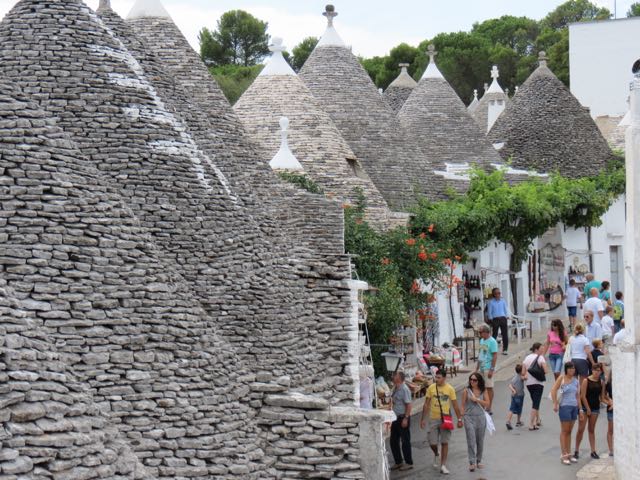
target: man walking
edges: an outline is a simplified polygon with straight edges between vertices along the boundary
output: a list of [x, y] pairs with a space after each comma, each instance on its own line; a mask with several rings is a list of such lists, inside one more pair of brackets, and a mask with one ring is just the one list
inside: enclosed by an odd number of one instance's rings
[[600, 324], [594, 320], [594, 313], [590, 310], [586, 310], [584, 313], [584, 320], [586, 324], [586, 336], [591, 343], [596, 339], [603, 339], [603, 330]]
[[599, 325], [604, 315], [604, 308], [603, 303], [599, 296], [600, 293], [598, 289], [594, 287], [589, 292], [589, 296], [588, 300], [584, 303], [585, 317], [586, 322], [586, 312], [590, 310], [593, 314], [593, 318]]
[[569, 280], [569, 287], [566, 292], [565, 297], [568, 313], [570, 324], [570, 331], [572, 332], [577, 320], [577, 312], [578, 302], [582, 307], [582, 296], [580, 290], [575, 287], [576, 283], [574, 279]]
[[502, 354], [507, 356], [509, 343], [508, 322], [509, 313], [506, 301], [501, 296], [501, 292], [497, 287], [492, 290], [492, 298], [488, 304], [488, 319], [493, 328], [493, 338], [497, 339], [499, 329], [502, 336]]
[[585, 277], [587, 281], [584, 287], [584, 298], [586, 299], [590, 297], [591, 293], [591, 289], [596, 288], [599, 294], [602, 287], [602, 283], [594, 279], [594, 275], [591, 273], [587, 273]]
[[394, 388], [392, 394], [392, 408], [397, 418], [391, 425], [390, 445], [395, 463], [391, 470], [399, 470], [403, 471], [413, 469], [410, 429], [410, 421], [412, 405], [411, 400], [411, 393], [405, 382], [405, 374], [402, 372], [396, 372], [393, 378]]
[[493, 378], [497, 360], [498, 345], [496, 339], [491, 336], [489, 325], [482, 325], [479, 330], [481, 339], [479, 349], [478, 360], [475, 372], [479, 372], [483, 377], [485, 381], [485, 386], [488, 396], [489, 401], [488, 412], [492, 415], [492, 404], [494, 396], [494, 382]]
[[[443, 428], [443, 421], [445, 416], [450, 416], [452, 407], [455, 412], [457, 417], [457, 424], [458, 428], [462, 428], [463, 422], [456, 395], [456, 391], [450, 384], [446, 383], [446, 369], [440, 369], [436, 374], [434, 383], [427, 388], [426, 398], [422, 412], [420, 426], [423, 430], [426, 425], [426, 417], [428, 411], [429, 413], [429, 426], [428, 439], [432, 450], [435, 456], [433, 466], [440, 469], [440, 474], [448, 474], [450, 473], [446, 465], [448, 454], [448, 447], [451, 436], [452, 430]], [[440, 444], [440, 455], [438, 450]], [[440, 456], [440, 462], [437, 461]]]

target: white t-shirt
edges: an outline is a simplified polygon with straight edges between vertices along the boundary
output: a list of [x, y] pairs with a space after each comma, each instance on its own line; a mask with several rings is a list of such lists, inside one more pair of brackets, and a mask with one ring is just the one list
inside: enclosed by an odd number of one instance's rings
[[578, 299], [580, 298], [581, 294], [580, 290], [575, 287], [569, 287], [566, 292], [566, 303], [567, 307], [576, 307], [578, 303]]
[[600, 317], [598, 313], [600, 311], [604, 311], [603, 303], [602, 300], [596, 297], [591, 297], [584, 303], [584, 309], [593, 311], [594, 317], [594, 321], [600, 323], [601, 321]]
[[617, 332], [613, 338], [613, 345], [617, 345], [619, 343], [623, 341], [627, 334], [626, 329], [622, 328], [618, 333]]
[[569, 345], [571, 350], [571, 359], [578, 359], [587, 360], [588, 357], [584, 347], [589, 347], [591, 350], [591, 343], [587, 337], [581, 334], [581, 335], [571, 337], [569, 341]]
[[[543, 355], [540, 355], [532, 353], [526, 356], [523, 362], [523, 369], [527, 371], [532, 365], [534, 361], [538, 358], [538, 362], [543, 369], [546, 361]], [[533, 377], [531, 374], [527, 373], [526, 385], [536, 385], [545, 384], [542, 382]]]
[[613, 335], [614, 321], [612, 317], [608, 315], [606, 315], [602, 318], [601, 325], [603, 331], [603, 335], [611, 336]]

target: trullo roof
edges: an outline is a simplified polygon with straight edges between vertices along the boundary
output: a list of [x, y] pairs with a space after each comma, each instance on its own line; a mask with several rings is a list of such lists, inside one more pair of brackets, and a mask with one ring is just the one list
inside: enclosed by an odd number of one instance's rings
[[597, 174], [612, 157], [612, 153], [588, 111], [579, 102], [547, 66], [545, 53], [540, 53], [540, 65], [519, 89], [488, 135], [490, 140], [500, 148], [500, 153], [505, 160], [510, 159], [514, 167], [542, 172], [558, 171], [562, 174], [571, 177]]
[[389, 86], [384, 93], [385, 98], [393, 111], [393, 112], [397, 114], [413, 91], [417, 85], [417, 83], [409, 74], [407, 70], [409, 64], [404, 63], [399, 65], [401, 67], [401, 71], [399, 75]]
[[459, 189], [466, 189], [466, 176], [459, 175], [473, 165], [489, 169], [492, 165], [500, 163], [500, 156], [487, 140], [485, 135], [470, 116], [464, 104], [446, 80], [435, 63], [435, 49], [430, 45], [429, 52], [431, 60], [419, 83], [398, 114], [398, 119], [402, 128], [416, 145], [424, 163], [431, 163], [433, 172], [425, 172], [425, 181], [430, 181], [429, 197], [436, 198], [444, 196], [449, 186]]
[[336, 40], [335, 29], [332, 24], [332, 20], [336, 13], [329, 5], [326, 14], [331, 22], [325, 34], [310, 56], [300, 72], [300, 77], [310, 90], [324, 111], [330, 115], [334, 123], [392, 209], [403, 210], [416, 203], [415, 180], [408, 172], [410, 171], [411, 156], [407, 154], [407, 145], [390, 108], [354, 54], [343, 43]]
[[[497, 68], [495, 65], [491, 72], [493, 80], [489, 88], [473, 109], [468, 111], [477, 124], [485, 133], [490, 129], [489, 120], [489, 112], [490, 108], [498, 108], [503, 110], [510, 100], [500, 85], [498, 79], [499, 73]], [[495, 123], [496, 118], [490, 119]]]

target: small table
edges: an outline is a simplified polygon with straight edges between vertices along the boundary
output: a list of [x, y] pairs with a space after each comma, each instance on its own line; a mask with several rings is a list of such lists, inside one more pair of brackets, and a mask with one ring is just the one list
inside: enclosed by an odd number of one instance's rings
[[536, 331], [541, 331], [544, 325], [545, 331], [549, 326], [549, 315], [547, 312], [543, 312], [537, 313], [531, 312], [526, 315], [531, 319], [532, 325], [536, 325], [535, 326]]
[[[465, 336], [463, 337], [459, 337], [453, 341], [455, 346], [461, 349], [464, 347], [464, 355], [463, 360], [468, 367], [470, 361], [474, 361], [477, 360], [476, 349], [476, 336]], [[469, 356], [470, 345], [471, 343], [472, 356]]]

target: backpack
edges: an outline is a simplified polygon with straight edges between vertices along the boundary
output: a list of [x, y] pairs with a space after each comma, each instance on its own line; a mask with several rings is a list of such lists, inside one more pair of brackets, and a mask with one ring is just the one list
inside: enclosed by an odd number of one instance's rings
[[612, 316], [615, 321], [620, 321], [623, 317], [623, 309], [622, 305], [618, 302], [616, 302], [613, 307], [613, 314]]

